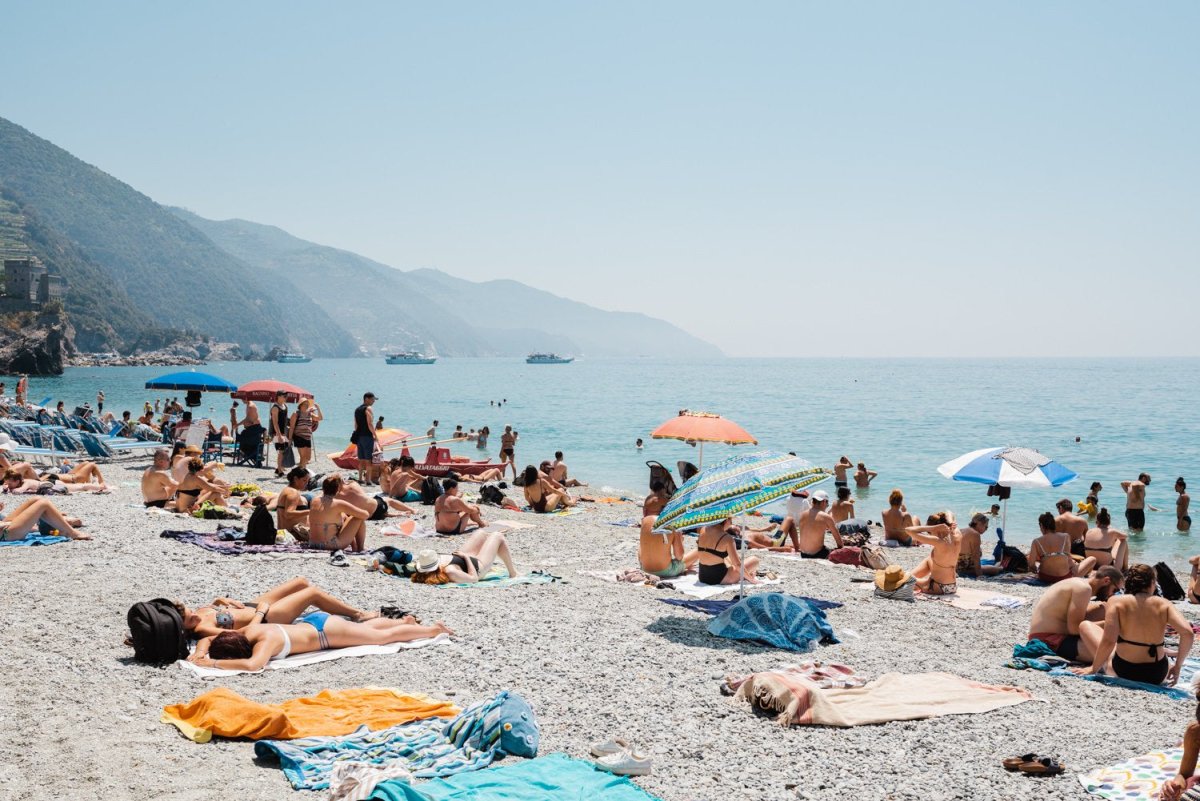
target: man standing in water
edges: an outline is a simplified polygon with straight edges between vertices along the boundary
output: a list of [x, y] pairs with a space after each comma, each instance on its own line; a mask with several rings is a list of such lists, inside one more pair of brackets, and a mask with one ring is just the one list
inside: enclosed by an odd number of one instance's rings
[[[1131, 530], [1142, 531], [1145, 526], [1145, 510], [1147, 506], [1145, 496], [1146, 488], [1151, 482], [1151, 476], [1147, 473], [1140, 473], [1137, 480], [1121, 482], [1121, 488], [1126, 494], [1126, 506], [1125, 515], [1127, 524]], [[1154, 507], [1150, 506], [1151, 511], [1157, 511]]]
[[843, 455], [833, 469], [835, 476], [835, 488], [848, 487], [848, 471], [854, 468], [854, 464], [851, 461], [848, 456]]
[[375, 401], [375, 395], [371, 392], [366, 392], [363, 397], [363, 403], [354, 411], [354, 422], [353, 441], [356, 447], [358, 478], [359, 483], [369, 483], [375, 444], [375, 431], [372, 407]]

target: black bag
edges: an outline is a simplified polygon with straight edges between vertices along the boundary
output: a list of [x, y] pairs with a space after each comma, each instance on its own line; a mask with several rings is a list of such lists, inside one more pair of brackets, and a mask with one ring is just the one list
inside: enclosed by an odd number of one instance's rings
[[493, 485], [485, 485], [480, 488], [480, 499], [482, 503], [495, 506], [502, 506], [506, 498], [499, 488]]
[[1017, 573], [1025, 573], [1029, 572], [1029, 566], [1027, 556], [1016, 547], [1005, 545], [1000, 560], [1004, 572]]
[[422, 480], [420, 492], [421, 496], [421, 503], [424, 505], [433, 505], [436, 501], [443, 493], [443, 489], [440, 483], [435, 477], [427, 476]]
[[402, 576], [412, 576], [416, 571], [413, 553], [391, 546], [384, 546], [372, 552], [377, 555], [380, 560], [380, 569], [386, 573]]
[[173, 663], [188, 656], [187, 638], [180, 613], [168, 599], [157, 598], [150, 601], [136, 603], [128, 610], [127, 619], [136, 660], [144, 663], [161, 665]]
[[295, 467], [297, 463], [297, 456], [294, 448], [289, 444], [283, 452], [283, 455], [281, 464], [282, 468], [289, 469]]
[[1154, 567], [1159, 591], [1164, 598], [1169, 601], [1176, 601], [1181, 600], [1185, 597], [1185, 593], [1173, 572], [1165, 562], [1158, 562]]
[[245, 541], [246, 545], [274, 545], [276, 541], [276, 535], [277, 529], [275, 521], [271, 513], [264, 503], [255, 507], [247, 523]]

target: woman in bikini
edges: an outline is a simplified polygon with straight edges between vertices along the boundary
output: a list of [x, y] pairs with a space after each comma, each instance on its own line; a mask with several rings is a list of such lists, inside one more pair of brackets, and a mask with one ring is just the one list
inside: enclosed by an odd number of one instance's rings
[[[1127, 680], [1154, 685], [1174, 686], [1179, 679], [1180, 671], [1192, 647], [1194, 636], [1190, 624], [1172, 603], [1156, 595], [1156, 574], [1154, 568], [1144, 564], [1135, 564], [1126, 573], [1123, 595], [1108, 599], [1100, 643], [1091, 667], [1074, 669], [1080, 675], [1103, 673], [1110, 664], [1112, 673]], [[1165, 630], [1169, 624], [1179, 635], [1179, 646], [1174, 663], [1170, 664], [1164, 645]], [[1097, 623], [1085, 621], [1080, 626], [1100, 627]]]
[[1093, 556], [1097, 567], [1113, 564], [1124, 572], [1128, 567], [1128, 551], [1127, 536], [1124, 532], [1111, 528], [1111, 518], [1107, 508], [1101, 508], [1096, 515], [1096, 527], [1087, 531], [1083, 539], [1084, 556]]
[[912, 526], [920, 526], [920, 519], [915, 515], [909, 514], [905, 506], [903, 493], [898, 489], [893, 489], [889, 495], [889, 509], [883, 511], [881, 515], [885, 534], [885, 541], [893, 541], [905, 546], [910, 546], [914, 544], [906, 529]]
[[411, 580], [415, 583], [435, 584], [458, 583], [475, 583], [487, 575], [497, 558], [502, 561], [510, 577], [517, 577], [519, 574], [512, 560], [506, 537], [500, 532], [480, 532], [471, 535], [459, 550], [448, 556], [440, 556], [432, 550], [423, 550], [416, 555], [415, 570]]
[[758, 557], [748, 556], [743, 565], [737, 549], [736, 528], [729, 517], [724, 521], [704, 527], [700, 532], [697, 543], [699, 579], [701, 584], [720, 585], [739, 583], [744, 575], [746, 583], [757, 584], [755, 576], [759, 561]]
[[365, 549], [366, 530], [365, 522], [369, 514], [361, 508], [337, 497], [342, 487], [343, 480], [340, 474], [335, 473], [322, 480], [322, 494], [311, 499], [309, 510], [309, 545], [330, 550], [346, 550], [361, 551]]
[[1038, 519], [1041, 535], [1033, 541], [1027, 559], [1031, 571], [1036, 571], [1038, 579], [1046, 584], [1052, 584], [1065, 579], [1077, 576], [1087, 576], [1096, 565], [1096, 560], [1090, 556], [1077, 564], [1070, 550], [1070, 534], [1056, 532], [1056, 523], [1054, 514], [1046, 511]]
[[[362, 622], [353, 622], [322, 611], [314, 611], [298, 616], [293, 624], [252, 623], [239, 630], [230, 630], [199, 640], [189, 661], [201, 666], [231, 670], [256, 671], [263, 669], [269, 661], [284, 659], [290, 655], [363, 645], [381, 645], [429, 638], [453, 632], [440, 621], [429, 627], [399, 620], [377, 618]], [[266, 615], [258, 608], [254, 616], [260, 620]]]
[[[90, 536], [78, 531], [76, 527], [80, 525], [80, 520], [65, 517], [48, 498], [36, 497], [25, 501], [0, 521], [0, 540], [10, 541], [23, 539], [31, 532], [47, 527], [46, 531], [57, 530], [58, 534], [74, 540], [91, 540]], [[4, 509], [4, 504], [0, 502], [0, 510]]]
[[905, 529], [911, 540], [932, 546], [932, 552], [911, 573], [917, 580], [917, 587], [921, 592], [931, 595], [945, 595], [957, 593], [957, 567], [962, 541], [962, 535], [951, 512], [947, 511], [930, 515], [925, 526], [911, 526]]
[[358, 622], [363, 622], [379, 617], [378, 613], [366, 612], [353, 607], [313, 584], [307, 578], [297, 577], [267, 591], [248, 604], [226, 597], [215, 598], [210, 604], [191, 609], [176, 601], [175, 606], [183, 620], [185, 630], [195, 638], [213, 637], [227, 630], [238, 630], [255, 623], [292, 623], [311, 605], [322, 611]]
[[212, 482], [203, 476], [205, 465], [198, 456], [188, 459], [186, 474], [176, 490], [175, 507], [176, 511], [182, 513], [188, 513], [196, 506], [207, 501], [219, 506], [224, 506], [229, 493], [227, 489]]
[[529, 465], [525, 469], [523, 473], [524, 484], [523, 488], [526, 501], [533, 511], [539, 513], [553, 512], [561, 507], [565, 509], [575, 505], [575, 503], [564, 489], [556, 489], [551, 483], [536, 467]]
[[440, 534], [450, 535], [461, 534], [472, 528], [482, 528], [487, 525], [482, 518], [479, 507], [468, 503], [459, 496], [458, 481], [448, 478], [443, 481], [443, 494], [437, 498], [434, 505], [435, 531]]

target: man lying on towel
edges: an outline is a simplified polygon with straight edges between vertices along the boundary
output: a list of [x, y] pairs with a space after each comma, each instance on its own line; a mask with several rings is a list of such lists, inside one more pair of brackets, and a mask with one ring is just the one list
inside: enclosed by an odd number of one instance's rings
[[290, 655], [363, 645], [380, 645], [432, 638], [442, 634], [454, 633], [441, 621], [429, 626], [385, 618], [377, 618], [364, 622], [353, 622], [319, 610], [302, 615], [292, 624], [274, 624], [252, 623], [239, 630], [224, 631], [214, 637], [201, 638], [189, 660], [197, 665], [228, 670], [255, 671], [263, 669], [269, 661], [283, 659]]
[[1033, 607], [1028, 639], [1042, 641], [1059, 656], [1070, 661], [1089, 663], [1093, 660], [1103, 632], [1102, 626], [1088, 626], [1081, 632], [1081, 624], [1085, 620], [1103, 622], [1105, 614], [1105, 602], [1123, 586], [1125, 576], [1114, 566], [1105, 566], [1094, 571], [1089, 578], [1076, 577], [1062, 580], [1048, 587]]
[[[315, 607], [322, 612], [343, 617], [355, 622], [364, 622], [380, 616], [378, 612], [364, 612], [342, 601], [323, 589], [315, 586], [307, 578], [298, 577], [269, 590], [248, 603], [224, 597], [215, 598], [210, 604], [191, 609], [179, 602], [175, 602], [189, 636], [196, 638], [212, 637], [228, 630], [239, 630], [256, 623], [291, 624], [310, 607]], [[401, 621], [412, 623], [417, 621], [410, 616]]]

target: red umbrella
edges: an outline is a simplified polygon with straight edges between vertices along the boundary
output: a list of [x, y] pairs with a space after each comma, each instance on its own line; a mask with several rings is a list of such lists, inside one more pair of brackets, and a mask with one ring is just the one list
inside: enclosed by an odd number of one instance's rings
[[276, 396], [280, 392], [285, 392], [287, 402], [295, 403], [301, 398], [314, 398], [312, 393], [299, 387], [285, 382], [274, 380], [255, 380], [240, 387], [230, 395], [236, 399], [267, 402], [274, 401]]

